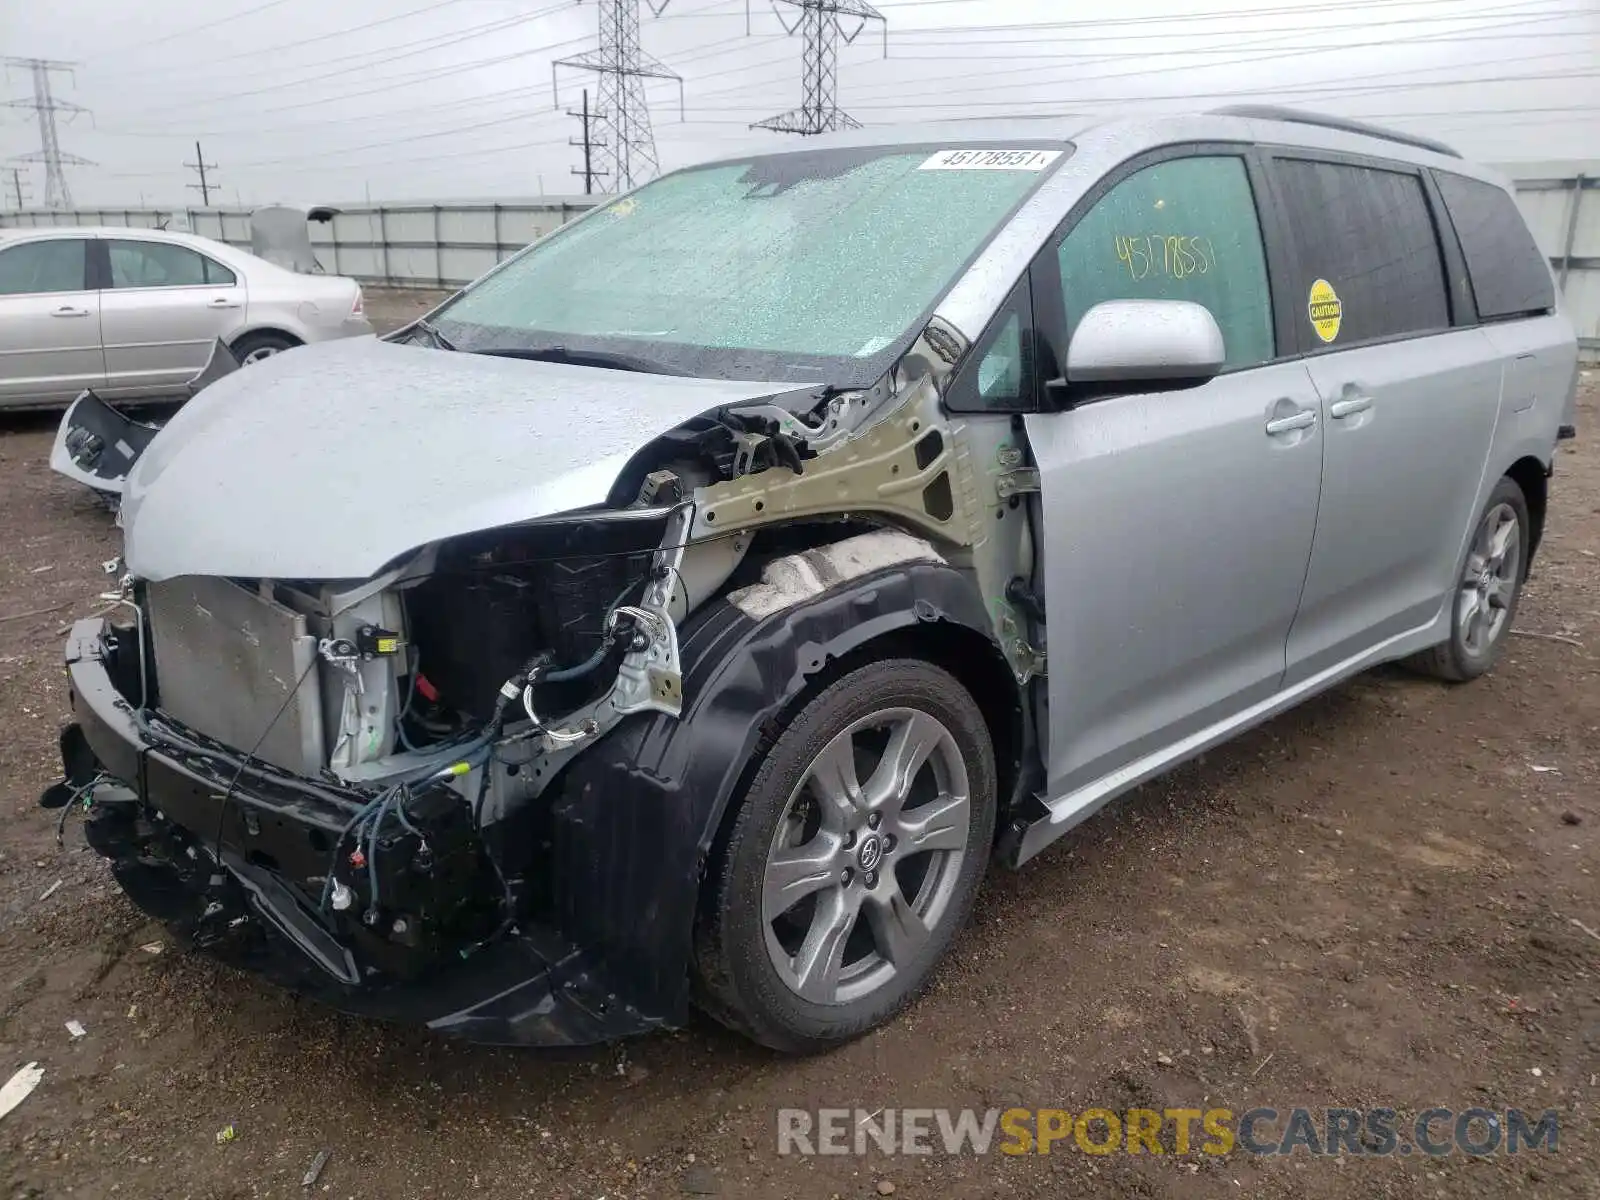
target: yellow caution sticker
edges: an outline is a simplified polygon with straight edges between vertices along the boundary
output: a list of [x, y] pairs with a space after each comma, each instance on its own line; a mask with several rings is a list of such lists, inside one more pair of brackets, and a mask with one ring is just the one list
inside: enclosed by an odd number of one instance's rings
[[1332, 343], [1339, 336], [1342, 320], [1342, 304], [1333, 287], [1326, 280], [1318, 278], [1311, 285], [1308, 301], [1308, 316], [1318, 337], [1325, 343]]

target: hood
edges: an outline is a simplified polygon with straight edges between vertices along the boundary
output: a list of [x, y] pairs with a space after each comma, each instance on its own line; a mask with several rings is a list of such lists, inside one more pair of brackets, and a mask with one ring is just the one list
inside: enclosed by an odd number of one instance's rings
[[219, 379], [178, 412], [136, 463], [126, 482], [121, 513], [128, 570], [151, 581], [192, 574], [258, 578], [364, 579], [404, 552], [436, 540], [602, 503], [627, 460], [655, 437], [714, 407], [772, 396], [793, 384], [689, 379], [475, 355], [355, 338], [298, 348]]

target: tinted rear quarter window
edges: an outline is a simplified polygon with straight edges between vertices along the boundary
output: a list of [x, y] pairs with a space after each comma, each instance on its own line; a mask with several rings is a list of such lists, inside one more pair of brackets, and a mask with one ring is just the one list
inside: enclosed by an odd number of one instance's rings
[[1290, 291], [1310, 348], [1332, 347], [1447, 328], [1451, 324], [1446, 282], [1437, 236], [1421, 180], [1413, 174], [1359, 165], [1287, 158], [1275, 160], [1275, 168], [1296, 248], [1295, 287]]
[[1475, 179], [1439, 172], [1435, 177], [1465, 257], [1480, 319], [1495, 319], [1550, 311], [1555, 305], [1553, 281], [1547, 264], [1512, 197], [1499, 187]]

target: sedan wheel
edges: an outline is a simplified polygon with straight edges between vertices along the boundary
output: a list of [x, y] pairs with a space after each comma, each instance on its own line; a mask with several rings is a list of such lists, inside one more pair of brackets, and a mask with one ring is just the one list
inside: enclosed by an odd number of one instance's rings
[[286, 334], [271, 330], [261, 330], [245, 334], [232, 344], [231, 352], [241, 365], [249, 365], [260, 362], [300, 343]]
[[990, 855], [996, 818], [996, 777], [988, 728], [973, 698], [953, 675], [925, 661], [898, 659], [871, 663], [841, 677], [786, 718], [763, 751], [732, 822], [709, 867], [707, 891], [696, 929], [695, 977], [697, 1002], [723, 1022], [768, 1046], [790, 1051], [812, 1051], [849, 1040], [883, 1023], [920, 992], [968, 917]]

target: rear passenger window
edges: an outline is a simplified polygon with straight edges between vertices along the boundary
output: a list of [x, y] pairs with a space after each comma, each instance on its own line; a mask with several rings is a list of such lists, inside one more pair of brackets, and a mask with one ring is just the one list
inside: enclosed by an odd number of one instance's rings
[[1435, 177], [1459, 240], [1466, 261], [1479, 316], [1488, 319], [1551, 311], [1556, 301], [1550, 269], [1511, 196], [1499, 187], [1477, 180], [1440, 172]]
[[1223, 333], [1228, 369], [1254, 365], [1274, 358], [1272, 308], [1262, 240], [1253, 193], [1243, 159], [1232, 156], [1180, 158], [1152, 165], [1118, 183], [1082, 217], [1058, 247], [1058, 256], [1070, 337], [1083, 315], [1098, 302], [1121, 299], [1185, 300], [1200, 303], [1211, 311]]
[[107, 241], [112, 288], [130, 288], [178, 286], [198, 286], [207, 284], [207, 260], [195, 251], [174, 244], [134, 241], [111, 240]]
[[1436, 232], [1421, 181], [1415, 175], [1369, 167], [1282, 158], [1275, 165], [1297, 251], [1296, 279], [1290, 301], [1296, 306], [1311, 346], [1340, 345], [1446, 328], [1451, 325], [1446, 280]]

